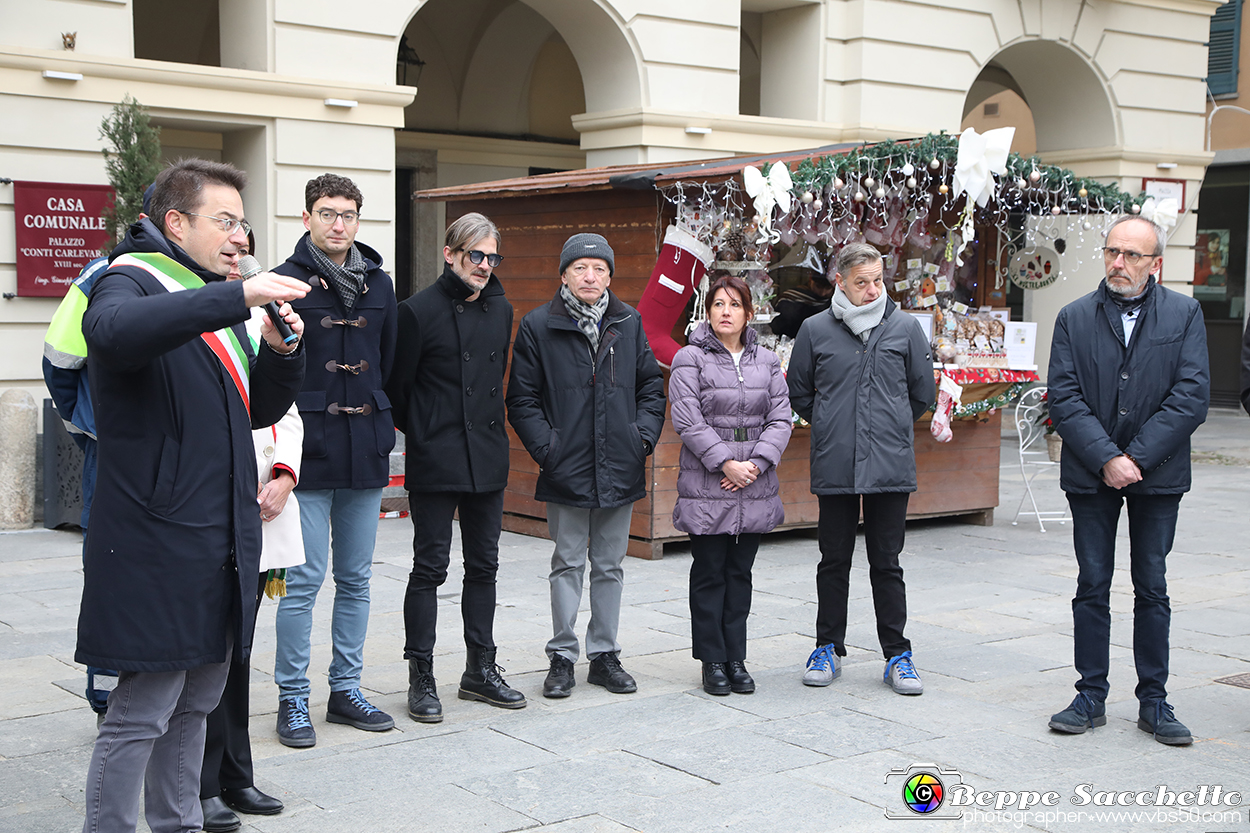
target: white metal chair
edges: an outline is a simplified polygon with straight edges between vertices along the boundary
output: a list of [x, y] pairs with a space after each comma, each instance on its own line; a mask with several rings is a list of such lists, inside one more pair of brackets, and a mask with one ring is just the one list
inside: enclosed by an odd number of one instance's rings
[[[1045, 422], [1049, 406], [1046, 396], [1048, 388], [1044, 386], [1035, 386], [1025, 391], [1015, 405], [1015, 422], [1019, 438], [1019, 462], [1025, 489], [1012, 524], [1016, 526], [1021, 515], [1036, 517], [1041, 531], [1045, 532], [1044, 519], [1065, 523], [1072, 519], [1067, 511], [1039, 511], [1033, 490], [1033, 480], [1044, 471], [1057, 471], [1059, 463], [1050, 461], [1047, 447]], [[1032, 511], [1022, 511], [1026, 499], [1031, 503]]]

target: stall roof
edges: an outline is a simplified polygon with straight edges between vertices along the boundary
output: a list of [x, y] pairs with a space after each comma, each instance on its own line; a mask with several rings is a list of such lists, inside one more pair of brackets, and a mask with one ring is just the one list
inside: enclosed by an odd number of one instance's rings
[[675, 163], [669, 165], [645, 164], [609, 166], [418, 191], [413, 194], [415, 199], [453, 201], [474, 198], [498, 198], [528, 194], [551, 193], [568, 193], [616, 188], [647, 190], [672, 182], [693, 178], [705, 179], [726, 178], [738, 174], [744, 166], [776, 161], [791, 163], [809, 158], [845, 153], [863, 143], [843, 143], [811, 149], [745, 157], [722, 157], [703, 161]]

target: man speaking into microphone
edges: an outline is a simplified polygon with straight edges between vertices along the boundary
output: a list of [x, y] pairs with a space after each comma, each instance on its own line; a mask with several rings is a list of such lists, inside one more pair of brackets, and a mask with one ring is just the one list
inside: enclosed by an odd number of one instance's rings
[[86, 541], [76, 661], [121, 672], [97, 738], [87, 777], [85, 833], [135, 830], [141, 786], [146, 788], [146, 818], [152, 833], [179, 833], [201, 829], [199, 786], [206, 716], [219, 700], [232, 652], [245, 659], [251, 647], [261, 535], [252, 429], [275, 423], [293, 403], [304, 375], [305, 357], [299, 341], [286, 345], [270, 323], [262, 328], [262, 343], [253, 351], [244, 328], [251, 307], [282, 301], [280, 313], [298, 336], [304, 324], [286, 302], [307, 294], [306, 283], [268, 272], [245, 282], [225, 282], [249, 231], [240, 195], [247, 176], [230, 165], [190, 158], [164, 169], [153, 184], [150, 217], [133, 224], [93, 288], [83, 323], [99, 445], [98, 488]]

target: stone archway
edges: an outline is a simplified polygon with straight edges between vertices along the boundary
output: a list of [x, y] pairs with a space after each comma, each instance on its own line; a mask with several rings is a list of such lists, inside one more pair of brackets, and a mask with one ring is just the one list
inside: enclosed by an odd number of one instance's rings
[[1115, 147], [1122, 143], [1120, 127], [1110, 89], [1096, 68], [1078, 52], [1065, 44], [1051, 40], [1028, 40], [1007, 46], [988, 60], [970, 87], [965, 102], [963, 116], [967, 116], [970, 109], [994, 93], [1003, 90], [1012, 90], [1026, 102], [1033, 114], [1039, 154], [1086, 149]]

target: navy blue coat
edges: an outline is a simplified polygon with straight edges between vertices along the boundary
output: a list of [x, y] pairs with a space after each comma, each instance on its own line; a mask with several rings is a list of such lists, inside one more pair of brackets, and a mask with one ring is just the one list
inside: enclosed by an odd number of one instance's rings
[[[167, 240], [148, 219], [135, 224], [114, 254], [162, 252], [193, 271], [207, 284], [201, 288], [169, 293], [150, 273], [133, 266], [112, 266], [95, 283], [83, 321], [98, 440], [98, 485], [84, 552], [84, 584], [75, 660], [89, 665], [121, 670], [155, 672], [185, 669], [225, 661], [228, 631], [234, 634], [236, 658], [246, 658], [251, 646], [261, 545], [261, 523], [256, 501], [257, 473], [251, 431], [280, 420], [294, 399], [304, 373], [303, 348], [283, 357], [265, 345], [253, 353], [243, 323], [249, 318], [241, 284], [201, 270], [183, 250]], [[251, 370], [251, 415], [226, 370], [199, 334], [229, 326], [247, 353]]]
[[405, 433], [405, 486], [411, 492], [491, 492], [506, 488], [509, 470], [509, 442], [505, 425], [504, 382], [514, 311], [498, 278], [493, 275], [473, 303], [466, 300], [473, 292], [447, 266], [435, 284], [400, 303], [396, 365], [387, 388], [397, 427]]
[[541, 466], [534, 499], [582, 508], [611, 508], [630, 504], [646, 495], [645, 459], [661, 433], [666, 408], [662, 373], [647, 340], [638, 312], [612, 295], [600, 324], [600, 341], [596, 354], [557, 294], [553, 300], [531, 311], [521, 321], [514, 345], [507, 399], [508, 419], [530, 455]]
[[1173, 494], [1187, 492], [1191, 484], [1190, 436], [1206, 418], [1209, 402], [1209, 372], [1204, 319], [1198, 301], [1152, 283], [1125, 348], [1120, 310], [1102, 282], [1097, 290], [1063, 308], [1056, 319], [1048, 373], [1050, 413], [1064, 444], [1061, 466], [1061, 488], [1069, 493], [1090, 494], [1102, 489], [1101, 468], [1117, 455], [1128, 454], [1142, 467], [1143, 479], [1122, 490], [1132, 494]]
[[[367, 245], [356, 243], [368, 266], [365, 288], [348, 316], [333, 286], [323, 287], [310, 251], [310, 235], [304, 234], [290, 258], [272, 271], [308, 282], [312, 290], [292, 304], [304, 320], [308, 370], [297, 403], [305, 431], [301, 475], [296, 490], [369, 489], [386, 487], [389, 479], [389, 455], [395, 444], [395, 430], [390, 401], [383, 389], [393, 366], [396, 337], [396, 302], [392, 280], [381, 268], [381, 256]], [[358, 367], [362, 361], [368, 365], [357, 374], [337, 368], [338, 364]], [[345, 414], [339, 408], [357, 408], [368, 406], [369, 414]]]

